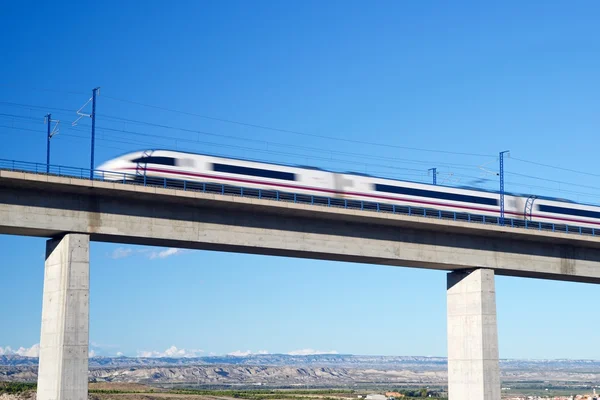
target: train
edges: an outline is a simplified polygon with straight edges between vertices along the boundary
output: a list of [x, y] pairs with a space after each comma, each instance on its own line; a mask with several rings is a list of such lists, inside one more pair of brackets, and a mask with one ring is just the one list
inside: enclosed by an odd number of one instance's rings
[[[313, 167], [278, 164], [170, 150], [153, 149], [130, 152], [106, 161], [95, 170], [107, 180], [140, 179], [164, 179], [229, 185], [246, 188], [268, 190], [350, 201], [362, 201], [385, 204], [394, 207], [411, 207], [461, 215], [476, 215], [482, 218], [499, 219], [501, 211], [499, 192], [471, 187], [453, 187], [392, 179], [351, 172], [335, 172]], [[557, 198], [504, 192], [504, 217], [518, 221], [529, 221], [552, 225], [575, 226], [594, 229], [600, 227], [600, 207]]]

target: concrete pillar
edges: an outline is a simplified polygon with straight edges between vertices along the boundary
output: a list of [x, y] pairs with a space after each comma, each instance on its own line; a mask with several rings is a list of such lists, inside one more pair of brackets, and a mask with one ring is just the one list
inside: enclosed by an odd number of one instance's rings
[[500, 400], [501, 394], [495, 292], [494, 271], [489, 269], [477, 269], [472, 271], [459, 271], [449, 273], [447, 278], [448, 370], [449, 400]]
[[37, 394], [37, 400], [88, 400], [88, 354], [89, 332], [89, 235], [68, 234], [61, 238], [49, 240], [46, 246], [46, 254], [40, 347]]

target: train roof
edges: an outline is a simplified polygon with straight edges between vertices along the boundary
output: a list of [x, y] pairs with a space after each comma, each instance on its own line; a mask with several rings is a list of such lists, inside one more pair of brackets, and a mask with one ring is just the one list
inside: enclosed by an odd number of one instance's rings
[[[147, 149], [134, 151], [130, 151], [126, 153], [121, 153], [120, 157], [128, 154], [146, 151], [165, 151], [177, 153], [224, 158], [242, 161], [248, 161], [271, 165], [299, 168], [328, 172], [370, 177], [378, 179], [388, 179], [403, 182], [413, 183], [434, 186], [433, 184], [429, 183], [412, 181], [404, 179], [400, 179], [382, 176], [377, 176], [365, 173], [350, 171], [338, 171], [326, 169], [318, 167], [295, 164], [279, 163], [271, 162], [249, 158], [225, 156], [215, 154], [166, 149], [160, 149]], [[544, 200], [564, 202], [575, 204], [600, 207], [598, 204], [578, 202], [568, 199], [549, 196], [539, 195], [531, 193], [520, 193], [505, 191], [504, 194], [509, 196], [526, 197], [534, 196], [538, 199]], [[443, 187], [453, 189], [463, 189], [489, 193], [500, 194], [500, 190], [491, 189], [487, 189], [470, 186], [453, 186], [438, 184], [435, 187]]]

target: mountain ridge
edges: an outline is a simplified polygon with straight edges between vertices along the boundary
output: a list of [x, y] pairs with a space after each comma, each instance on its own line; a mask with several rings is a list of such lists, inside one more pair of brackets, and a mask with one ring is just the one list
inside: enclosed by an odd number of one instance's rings
[[[314, 366], [349, 368], [363, 368], [392, 369], [400, 367], [405, 368], [410, 367], [420, 369], [425, 367], [437, 369], [441, 367], [447, 368], [447, 358], [435, 356], [388, 356], [340, 354], [291, 355], [285, 354], [253, 354], [244, 356], [221, 355], [217, 356], [183, 357], [139, 357], [117, 356], [113, 357], [101, 356], [89, 357], [89, 368], [100, 367], [155, 366], [218, 365], [278, 366]], [[600, 368], [600, 360], [586, 359], [520, 359], [509, 358], [500, 360], [500, 364], [508, 368], [517, 366], [522, 367], [529, 365], [539, 365], [583, 366]], [[16, 355], [0, 355], [0, 366], [37, 366], [39, 361], [37, 357], [31, 357]]]

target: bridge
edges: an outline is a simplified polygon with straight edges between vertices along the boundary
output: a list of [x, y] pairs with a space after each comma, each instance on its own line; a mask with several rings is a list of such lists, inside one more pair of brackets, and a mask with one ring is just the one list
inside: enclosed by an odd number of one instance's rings
[[89, 320], [89, 242], [95, 241], [150, 245], [365, 263], [447, 271], [448, 383], [450, 400], [500, 400], [500, 383], [494, 276], [502, 275], [594, 283], [600, 283], [600, 239], [594, 230], [563, 226], [546, 227], [526, 220], [506, 219], [505, 224], [475, 215], [461, 215], [422, 208], [398, 207], [376, 203], [353, 202], [337, 199], [166, 179], [130, 181], [128, 176], [110, 183], [102, 172], [96, 172], [91, 180], [89, 170], [0, 160], [0, 234], [48, 237], [46, 256], [38, 380], [38, 400], [87, 399]]

